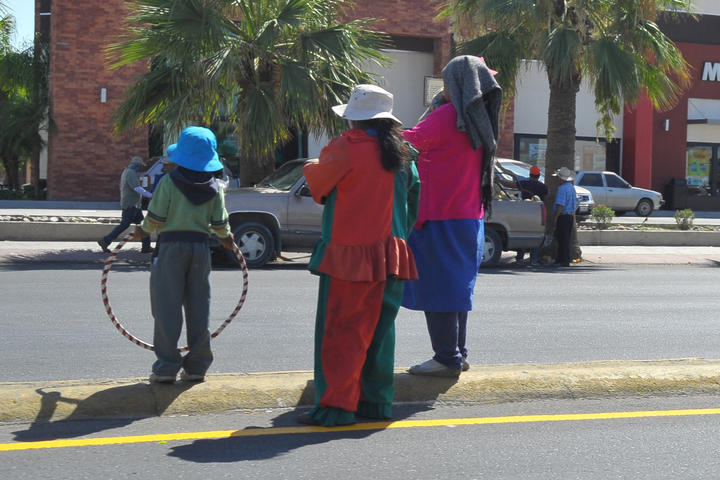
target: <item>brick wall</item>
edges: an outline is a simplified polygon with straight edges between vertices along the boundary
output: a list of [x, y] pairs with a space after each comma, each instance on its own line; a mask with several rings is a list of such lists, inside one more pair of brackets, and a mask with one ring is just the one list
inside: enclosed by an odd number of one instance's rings
[[[132, 78], [146, 70], [146, 65], [142, 64], [111, 71], [106, 67], [105, 47], [116, 40], [125, 19], [124, 0], [53, 0], [51, 20], [51, 64], [50, 68], [51, 94], [51, 110], [56, 128], [49, 141], [48, 176], [48, 199], [53, 200], [85, 200], [108, 201], [119, 200], [119, 176], [132, 155], [147, 156], [147, 132], [142, 130], [124, 138], [114, 137], [111, 118]], [[107, 103], [100, 103], [101, 88], [107, 88]], [[36, 0], [36, 12], [41, 3]]]
[[393, 35], [401, 36], [434, 38], [435, 42], [435, 59], [434, 66], [435, 74], [439, 76], [442, 69], [448, 58], [450, 47], [450, 38], [447, 21], [436, 21], [439, 7], [443, 2], [438, 0], [396, 0], [385, 2], [379, 2], [375, 0], [354, 0], [354, 9], [347, 11], [347, 16], [351, 18], [372, 18], [377, 20], [372, 26], [373, 30], [379, 31]]
[[[496, 154], [498, 157], [509, 158], [514, 158], [514, 98], [504, 101], [504, 110], [501, 110], [499, 122], [499, 135]], [[503, 95], [506, 95], [505, 90]]]

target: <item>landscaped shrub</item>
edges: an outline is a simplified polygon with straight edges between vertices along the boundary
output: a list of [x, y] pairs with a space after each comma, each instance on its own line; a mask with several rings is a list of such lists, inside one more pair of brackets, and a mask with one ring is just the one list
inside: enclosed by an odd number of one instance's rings
[[16, 190], [4, 189], [0, 190], [0, 200], [46, 200], [46, 190], [41, 190], [39, 197], [36, 197], [34, 187], [30, 186], [24, 186], [20, 189]]
[[676, 210], [674, 217], [676, 222], [678, 226], [681, 230], [689, 230], [693, 225], [693, 221], [695, 217], [694, 212], [690, 209], [685, 209], [681, 210]]
[[604, 205], [597, 205], [592, 209], [591, 213], [591, 217], [596, 224], [596, 229], [603, 229], [607, 228], [610, 224], [615, 214], [614, 210]]

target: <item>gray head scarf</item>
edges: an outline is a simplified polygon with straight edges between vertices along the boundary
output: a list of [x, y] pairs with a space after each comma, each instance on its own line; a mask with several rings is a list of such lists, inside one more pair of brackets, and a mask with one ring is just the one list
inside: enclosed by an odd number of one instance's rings
[[502, 97], [502, 90], [484, 61], [476, 56], [464, 55], [453, 58], [445, 67], [442, 72], [444, 87], [448, 93], [457, 113], [457, 129], [466, 132], [474, 149], [483, 148], [483, 166], [481, 178], [483, 201], [486, 210], [490, 213], [492, 194], [492, 188], [494, 165], [494, 155], [497, 147], [498, 125], [498, 120]]

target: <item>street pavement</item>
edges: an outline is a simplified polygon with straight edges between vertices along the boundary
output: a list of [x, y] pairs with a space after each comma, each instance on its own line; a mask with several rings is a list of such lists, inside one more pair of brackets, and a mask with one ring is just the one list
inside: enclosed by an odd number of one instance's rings
[[[55, 382], [0, 382], [0, 422], [23, 421], [52, 421], [60, 419], [130, 417], [218, 412], [235, 409], [252, 409], [309, 405], [313, 402], [312, 371], [241, 374], [232, 373], [211, 375], [201, 384], [151, 385], [144, 379], [71, 380]], [[396, 402], [458, 402], [481, 403], [560, 398], [600, 398], [614, 396], [720, 393], [720, 360], [692, 359], [669, 359], [649, 362], [617, 361], [551, 364], [487, 365], [474, 366], [457, 379], [438, 379], [411, 376], [401, 371], [396, 371]], [[689, 247], [583, 246], [583, 266], [598, 264], [677, 264], [713, 267], [720, 265], [720, 247]], [[93, 242], [41, 242], [1, 241], [0, 246], [0, 262], [8, 275], [14, 267], [24, 264], [86, 263], [102, 265], [106, 257]], [[23, 214], [42, 215], [48, 214], [107, 217], [120, 215], [114, 204], [81, 204], [55, 201], [52, 208], [39, 208], [36, 202], [18, 203], [8, 206], [8, 202], [0, 202], [0, 216]], [[118, 263], [145, 263], [149, 260], [131, 243], [118, 258]], [[720, 225], [720, 212], [699, 212], [695, 224]], [[282, 262], [307, 263], [309, 256], [305, 253], [285, 254]], [[504, 254], [499, 268], [530, 268], [515, 264], [513, 254]], [[672, 221], [671, 212], [657, 212], [647, 220], [660, 223]], [[627, 216], [614, 219], [619, 222], [638, 223], [639, 218]]]

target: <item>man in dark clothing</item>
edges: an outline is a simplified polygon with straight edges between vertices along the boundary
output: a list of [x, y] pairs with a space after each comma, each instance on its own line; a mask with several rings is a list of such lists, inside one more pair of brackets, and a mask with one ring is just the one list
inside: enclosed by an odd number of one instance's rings
[[[152, 198], [152, 194], [143, 188], [140, 183], [138, 171], [144, 167], [145, 163], [141, 157], [133, 156], [129, 165], [122, 173], [120, 183], [120, 191], [121, 195], [120, 205], [122, 210], [121, 223], [107, 235], [97, 242], [103, 252], [110, 253], [109, 245], [132, 224], [140, 224], [144, 218], [141, 208], [141, 201], [142, 197]], [[150, 253], [153, 251], [151, 244], [150, 237], [143, 237], [142, 242], [141, 253]]]
[[542, 201], [548, 192], [547, 186], [542, 182], [539, 179], [541, 173], [539, 167], [533, 166], [530, 170], [529, 179], [518, 181], [521, 191], [522, 199], [532, 199], [533, 196], [538, 196]]
[[[536, 196], [543, 200], [548, 192], [547, 186], [542, 182], [539, 179], [541, 172], [538, 166], [531, 166], [529, 179], [525, 180], [519, 180], [518, 182], [521, 192], [522, 200], [531, 199]], [[530, 250], [530, 261], [532, 265], [537, 265], [539, 262], [539, 251], [540, 247], [539, 246]], [[524, 260], [525, 250], [518, 250], [516, 256], [516, 261], [521, 264]]]

